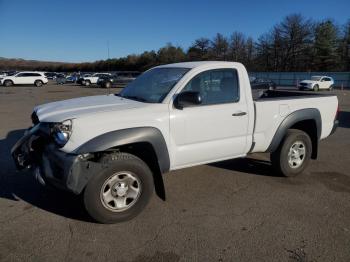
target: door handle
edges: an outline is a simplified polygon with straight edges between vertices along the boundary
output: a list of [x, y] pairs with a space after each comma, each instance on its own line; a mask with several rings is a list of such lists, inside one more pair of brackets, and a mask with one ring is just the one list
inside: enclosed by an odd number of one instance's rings
[[233, 113], [232, 116], [243, 116], [247, 114], [247, 112], [235, 112], [237, 113]]

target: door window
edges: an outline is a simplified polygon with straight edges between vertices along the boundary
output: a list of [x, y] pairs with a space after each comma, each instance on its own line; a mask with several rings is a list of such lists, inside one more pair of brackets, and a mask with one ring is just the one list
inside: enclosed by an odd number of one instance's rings
[[239, 87], [238, 80], [237, 71], [233, 69], [217, 69], [215, 70], [211, 70], [200, 73], [187, 83], [182, 92], [189, 91], [193, 91], [201, 93], [202, 101], [201, 105], [207, 105], [229, 103], [239, 102]]
[[31, 76], [33, 77], [37, 77], [40, 76], [38, 77], [42, 76], [38, 73], [31, 73]]
[[35, 73], [23, 73], [19, 76], [23, 77], [27, 77], [40, 76], [39, 74]]

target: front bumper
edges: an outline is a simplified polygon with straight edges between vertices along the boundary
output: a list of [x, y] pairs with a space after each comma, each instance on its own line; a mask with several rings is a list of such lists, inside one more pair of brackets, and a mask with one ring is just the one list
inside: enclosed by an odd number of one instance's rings
[[310, 85], [300, 85], [298, 86], [300, 90], [311, 90], [314, 88]]
[[55, 187], [72, 192], [76, 194], [80, 194], [93, 174], [101, 168], [101, 164], [88, 160], [90, 156], [89, 154], [81, 155], [70, 154], [60, 151], [55, 144], [48, 140], [44, 139], [40, 131], [40, 123], [26, 132], [24, 136], [18, 141], [12, 149], [11, 153], [16, 165], [17, 169], [22, 170], [20, 169], [28, 168], [32, 170], [34, 176], [38, 179], [41, 184], [49, 184]]
[[39, 164], [39, 168], [42, 176], [45, 181], [54, 186], [61, 189], [70, 191], [76, 194], [80, 194], [91, 176], [93, 171], [96, 164], [88, 160], [82, 155], [67, 154], [57, 149], [57, 147], [53, 144], [49, 144], [51, 145], [46, 146], [42, 154], [42, 160]]

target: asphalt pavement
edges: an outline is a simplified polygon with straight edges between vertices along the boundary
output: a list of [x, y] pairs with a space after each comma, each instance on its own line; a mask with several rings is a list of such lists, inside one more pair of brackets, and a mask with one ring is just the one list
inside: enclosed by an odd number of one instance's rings
[[267, 154], [255, 154], [246, 159], [238, 159], [171, 172], [164, 175], [167, 201], [163, 201], [154, 195], [146, 209], [135, 219], [120, 224], [104, 225], [93, 222], [82, 208], [81, 199], [70, 194], [42, 188], [28, 172], [17, 173], [9, 153], [11, 147], [31, 123], [30, 115], [34, 106], [43, 103], [70, 98], [119, 91], [68, 85], [62, 86], [51, 84], [41, 88], [29, 87], [0, 87], [0, 261], [186, 261], [350, 261], [350, 91], [334, 91], [340, 102], [340, 126], [334, 135], [320, 143], [318, 160], [312, 161], [304, 173], [294, 178], [277, 177], [273, 172]]

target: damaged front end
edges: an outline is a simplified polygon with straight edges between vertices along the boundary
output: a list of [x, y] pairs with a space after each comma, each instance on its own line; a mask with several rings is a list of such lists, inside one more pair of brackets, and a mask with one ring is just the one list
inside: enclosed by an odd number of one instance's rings
[[33, 167], [40, 159], [40, 152], [42, 152], [45, 144], [49, 142], [49, 136], [47, 126], [40, 123], [25, 131], [24, 136], [18, 140], [11, 150], [11, 154], [15, 162], [17, 169], [20, 170]]
[[88, 154], [80, 155], [66, 153], [60, 150], [61, 146], [57, 142], [53, 132], [58, 124], [37, 122], [33, 127], [27, 130], [22, 138], [18, 140], [11, 150], [11, 154], [18, 170], [30, 169], [37, 180], [44, 185], [49, 184], [61, 189], [67, 190], [77, 194], [81, 193], [93, 173], [102, 168], [100, 163], [94, 159], [95, 155]]

